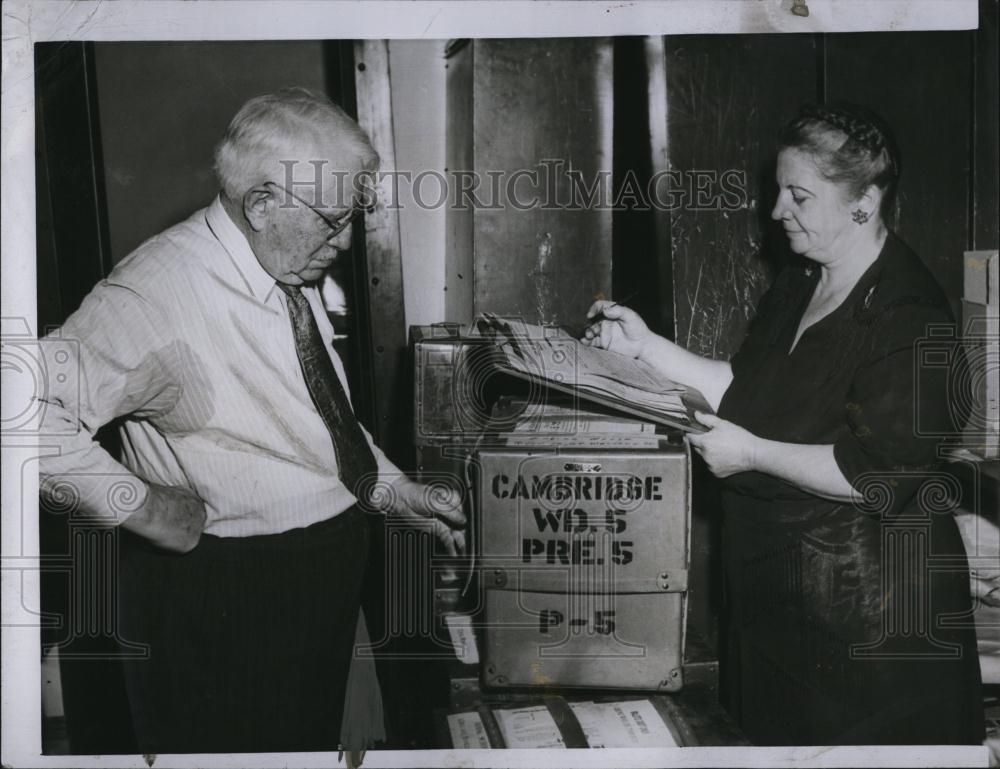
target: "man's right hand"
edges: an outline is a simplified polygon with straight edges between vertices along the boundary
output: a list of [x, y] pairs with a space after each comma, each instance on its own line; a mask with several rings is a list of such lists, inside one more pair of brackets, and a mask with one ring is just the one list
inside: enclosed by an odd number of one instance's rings
[[199, 541], [206, 522], [205, 502], [193, 492], [183, 487], [164, 486], [150, 483], [144, 505], [121, 524], [122, 528], [146, 539], [156, 546], [172, 552], [186, 553], [194, 549]]

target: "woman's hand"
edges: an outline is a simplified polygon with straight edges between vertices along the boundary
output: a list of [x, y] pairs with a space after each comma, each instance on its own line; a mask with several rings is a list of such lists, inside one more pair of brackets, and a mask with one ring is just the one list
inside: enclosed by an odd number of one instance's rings
[[604, 318], [592, 324], [585, 330], [581, 342], [586, 345], [597, 347], [635, 358], [640, 356], [645, 342], [651, 337], [655, 336], [642, 319], [634, 310], [607, 300], [599, 300], [594, 303], [587, 312], [588, 320], [600, 314]]
[[776, 477], [816, 496], [844, 503], [855, 503], [856, 492], [845, 478], [836, 461], [832, 445], [795, 444], [763, 439], [732, 423], [713, 415], [695, 413], [697, 421], [710, 428], [706, 433], [688, 433], [684, 438], [703, 458], [712, 473], [719, 478], [725, 478], [740, 472], [755, 471]]
[[685, 437], [688, 442], [704, 459], [709, 469], [716, 477], [724, 478], [737, 473], [756, 469], [756, 454], [760, 439], [748, 431], [732, 423], [715, 416], [696, 412], [695, 416], [698, 422], [710, 428], [706, 433], [688, 433]]

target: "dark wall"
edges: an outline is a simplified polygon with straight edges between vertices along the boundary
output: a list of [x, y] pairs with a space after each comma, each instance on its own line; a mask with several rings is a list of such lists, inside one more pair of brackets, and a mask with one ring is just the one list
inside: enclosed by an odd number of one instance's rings
[[760, 36], [666, 37], [667, 95], [665, 109], [671, 166], [683, 170], [746, 170], [746, 207], [701, 210], [688, 204], [670, 214], [670, 249], [661, 246], [660, 253], [673, 267], [676, 341], [697, 353], [727, 360], [737, 349], [759, 298], [788, 254], [784, 237], [768, 217], [776, 195], [773, 178], [774, 142], [778, 130], [802, 102], [843, 99], [865, 104], [881, 112], [896, 131], [903, 157], [897, 232], [918, 252], [944, 287], [959, 318], [964, 249], [997, 247], [997, 119], [996, 0], [984, 0], [980, 31]]
[[[776, 233], [768, 222], [773, 200], [773, 140], [779, 128], [801, 102], [816, 99], [817, 43], [812, 35], [751, 36], [679, 36], [666, 38], [667, 123], [670, 166], [678, 172], [678, 204], [670, 218], [670, 246], [673, 257], [676, 342], [701, 355], [726, 359], [735, 351], [759, 298], [768, 285], [781, 255], [772, 248]], [[728, 187], [742, 186], [746, 195], [723, 195], [723, 178], [730, 172]]]
[[1000, 83], [998, 20], [1000, 13], [1000, 0], [980, 0], [980, 26], [973, 39], [972, 86], [973, 112], [972, 135], [972, 237], [971, 248], [978, 250], [996, 248], [1000, 242], [1000, 152]]
[[970, 152], [972, 137], [972, 38], [969, 32], [930, 32], [827, 35], [825, 63], [826, 92], [829, 99], [844, 99], [872, 106], [881, 113], [895, 130], [904, 162], [899, 192], [899, 215], [896, 230], [927, 263], [951, 300], [955, 317], [961, 317], [960, 301], [963, 277], [963, 250], [969, 248]]
[[326, 92], [326, 63], [322, 41], [255, 41], [251, 42], [185, 42], [99, 43], [94, 46], [111, 253], [115, 264], [147, 238], [184, 219], [194, 211], [210, 202], [218, 189], [212, 171], [212, 152], [241, 103], [255, 95], [295, 85]]
[[[463, 210], [453, 207], [448, 210], [449, 248], [446, 270], [448, 320], [466, 322], [483, 310], [522, 318], [532, 323], [571, 323], [580, 319], [597, 294], [611, 293], [612, 213], [607, 206], [571, 208], [560, 204], [570, 201], [569, 183], [562, 178], [567, 168], [580, 172], [587, 185], [612, 164], [613, 42], [606, 38], [479, 40], [453, 51], [449, 59], [448, 99], [449, 103], [448, 164], [451, 171], [476, 171], [483, 178], [482, 206]], [[501, 174], [502, 194], [493, 197], [488, 179], [491, 173]], [[560, 181], [547, 188], [545, 161], [558, 162], [550, 173]], [[538, 179], [517, 175], [538, 172]]]
[[35, 78], [36, 244], [39, 334], [43, 334], [62, 323], [68, 315], [75, 311], [90, 288], [110, 270], [111, 263], [103, 185], [103, 165], [94, 81], [94, 45], [85, 41], [35, 44]]

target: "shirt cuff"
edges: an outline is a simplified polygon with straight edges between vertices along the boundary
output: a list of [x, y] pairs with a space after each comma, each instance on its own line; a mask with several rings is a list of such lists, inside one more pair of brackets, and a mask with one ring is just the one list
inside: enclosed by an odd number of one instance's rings
[[49, 510], [90, 525], [118, 526], [144, 505], [148, 494], [148, 484], [115, 460], [97, 444], [92, 444], [86, 448], [57, 456], [41, 457], [40, 462], [40, 474], [39, 491]]

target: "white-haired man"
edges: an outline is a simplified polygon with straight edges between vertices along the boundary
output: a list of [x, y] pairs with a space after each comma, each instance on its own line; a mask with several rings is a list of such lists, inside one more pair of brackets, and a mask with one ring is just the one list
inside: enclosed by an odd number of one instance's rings
[[[358, 506], [373, 483], [387, 484], [377, 496], [385, 511], [430, 524], [452, 552], [462, 547], [458, 499], [435, 499], [390, 463], [355, 419], [348, 400], [343, 366], [331, 346], [333, 332], [314, 284], [352, 238], [351, 223], [359, 207], [357, 179], [377, 168], [378, 158], [358, 124], [325, 98], [299, 88], [251, 99], [237, 112], [215, 155], [221, 191], [214, 203], [140, 246], [91, 292], [58, 333], [77, 352], [79, 373], [45, 393], [47, 432], [64, 434], [59, 453], [41, 462], [41, 492], [56, 497], [72, 487], [82, 511], [126, 531], [118, 580], [121, 639], [150, 645], [148, 659], [126, 662], [126, 679], [135, 732], [142, 752], [335, 750], [368, 549], [368, 523]], [[98, 427], [122, 417], [123, 457], [119, 464], [92, 439]], [[120, 494], [122, 482], [135, 488], [132, 496]]]

